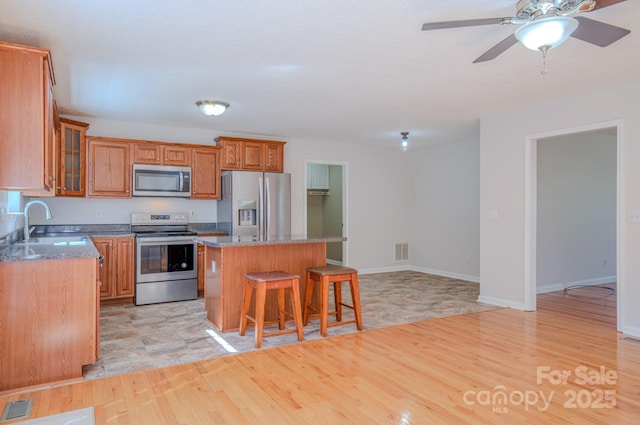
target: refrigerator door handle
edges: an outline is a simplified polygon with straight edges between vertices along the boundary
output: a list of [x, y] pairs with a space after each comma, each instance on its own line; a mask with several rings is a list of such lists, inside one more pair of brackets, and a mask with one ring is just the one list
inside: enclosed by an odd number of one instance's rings
[[270, 189], [269, 178], [265, 176], [265, 204], [264, 206], [265, 214], [264, 231], [263, 236], [268, 237], [269, 235], [269, 226], [271, 219], [271, 208], [270, 204], [271, 200]]
[[258, 233], [257, 235], [260, 239], [264, 234], [264, 211], [265, 207], [264, 202], [263, 177], [258, 177], [258, 212], [257, 210], [258, 217]]

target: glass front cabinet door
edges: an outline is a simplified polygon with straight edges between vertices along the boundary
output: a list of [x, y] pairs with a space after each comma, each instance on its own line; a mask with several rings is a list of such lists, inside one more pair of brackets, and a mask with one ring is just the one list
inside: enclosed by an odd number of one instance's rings
[[86, 131], [89, 125], [88, 124], [63, 118], [60, 118], [60, 156], [59, 173], [57, 191], [57, 196], [76, 197], [85, 197], [86, 158]]

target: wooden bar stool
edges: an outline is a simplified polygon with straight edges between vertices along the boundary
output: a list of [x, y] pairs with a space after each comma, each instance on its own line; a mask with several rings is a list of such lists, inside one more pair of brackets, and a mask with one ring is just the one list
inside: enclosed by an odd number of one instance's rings
[[[311, 316], [315, 317], [320, 316], [320, 330], [321, 336], [327, 336], [327, 327], [356, 323], [358, 330], [363, 330], [358, 280], [358, 271], [352, 268], [332, 265], [313, 267], [307, 269], [307, 274], [304, 309], [304, 325], [307, 325], [308, 321]], [[341, 283], [348, 280], [350, 287], [353, 306], [342, 302]], [[334, 282], [334, 298], [336, 311], [328, 312], [329, 283]], [[315, 281], [320, 283], [319, 307], [317, 308], [311, 305]], [[348, 321], [342, 321], [342, 306], [352, 309], [354, 312], [355, 319]], [[328, 324], [328, 316], [336, 314], [336, 322]], [[313, 310], [315, 314], [311, 314]]]
[[[292, 274], [282, 271], [271, 271], [267, 272], [254, 272], [245, 274], [245, 282], [239, 332], [241, 336], [245, 335], [247, 320], [255, 322], [255, 347], [260, 349], [263, 337], [278, 335], [297, 332], [299, 341], [304, 340], [299, 283], [299, 275]], [[263, 334], [266, 291], [273, 289], [277, 290], [279, 331], [272, 332]], [[255, 318], [248, 315], [252, 297], [253, 289], [256, 289], [255, 312]], [[292, 312], [285, 311], [285, 291], [288, 287], [290, 291], [290, 299], [292, 306]], [[287, 315], [294, 318], [296, 329], [285, 329], [285, 320]]]

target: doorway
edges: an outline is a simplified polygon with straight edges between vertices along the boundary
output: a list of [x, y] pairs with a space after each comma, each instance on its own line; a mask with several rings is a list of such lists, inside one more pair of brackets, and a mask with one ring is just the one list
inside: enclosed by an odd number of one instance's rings
[[[305, 192], [306, 201], [305, 226], [308, 235], [329, 236], [347, 236], [346, 210], [347, 196], [347, 163], [338, 162], [305, 160], [306, 177]], [[347, 264], [347, 242], [327, 243], [327, 263], [340, 265]]]
[[[536, 310], [536, 298], [538, 293], [564, 289], [568, 286], [584, 284], [593, 285], [612, 279], [617, 282], [617, 314], [619, 320], [621, 313], [620, 301], [624, 283], [619, 278], [620, 258], [621, 189], [621, 122], [612, 122], [527, 137], [525, 209], [525, 310]], [[609, 161], [608, 165], [597, 164], [598, 173], [606, 173], [605, 187], [592, 188], [592, 185], [602, 185], [601, 180], [587, 174], [585, 164], [564, 164], [569, 168], [582, 168], [582, 176], [574, 177], [562, 196], [562, 189], [550, 185], [561, 184], [560, 180], [553, 182], [553, 176], [538, 173], [555, 173], [562, 175], [564, 170], [550, 168], [549, 163], [559, 159], [553, 156], [564, 156], [566, 161], [576, 162], [585, 161], [594, 164], [604, 152], [603, 161]], [[567, 142], [565, 149], [581, 139], [585, 140], [585, 152], [575, 152], [573, 156], [554, 143]], [[555, 247], [557, 256], [564, 256], [555, 264], [546, 250], [550, 247], [554, 238], [563, 238], [556, 242], [567, 245], [562, 248]], [[591, 195], [601, 198], [602, 205], [595, 207]], [[602, 242], [607, 246], [590, 249], [589, 244]], [[544, 149], [559, 148], [550, 154], [545, 156]], [[594, 152], [586, 152], [589, 140]], [[566, 208], [572, 209], [574, 215], [566, 214]], [[591, 185], [581, 183], [583, 179], [590, 180]], [[586, 211], [590, 201], [592, 210]], [[554, 203], [557, 209], [553, 213]]]

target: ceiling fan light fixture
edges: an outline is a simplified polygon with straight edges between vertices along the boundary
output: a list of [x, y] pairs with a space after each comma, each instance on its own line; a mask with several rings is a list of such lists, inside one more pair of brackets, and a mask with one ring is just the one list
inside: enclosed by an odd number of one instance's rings
[[211, 100], [201, 100], [196, 102], [196, 104], [202, 113], [209, 116], [218, 116], [224, 113], [230, 105], [226, 102]]
[[527, 23], [518, 28], [515, 32], [516, 38], [526, 47], [532, 50], [542, 50], [554, 48], [565, 42], [578, 27], [578, 21], [574, 18], [563, 16], [552, 16], [535, 20]]

